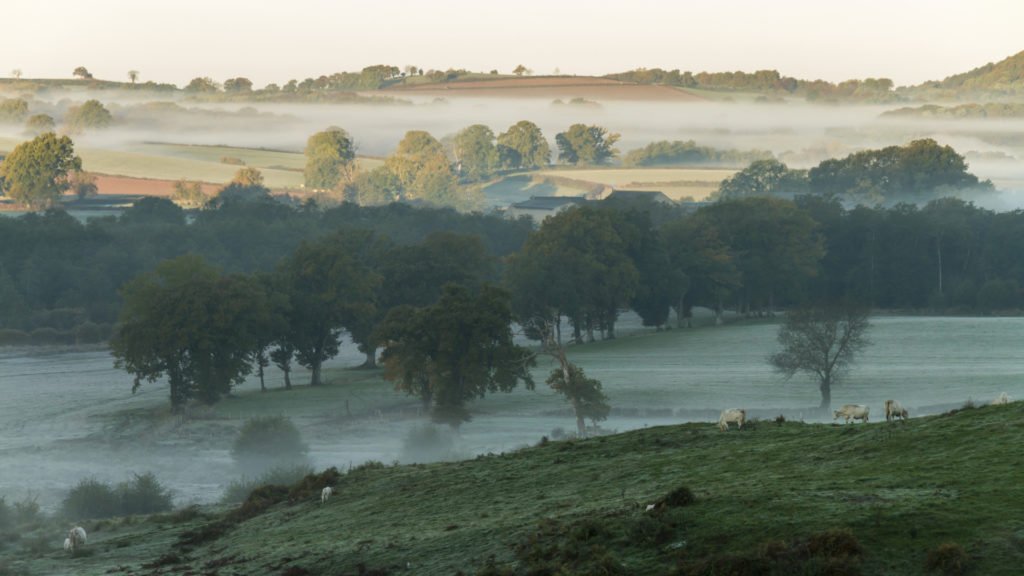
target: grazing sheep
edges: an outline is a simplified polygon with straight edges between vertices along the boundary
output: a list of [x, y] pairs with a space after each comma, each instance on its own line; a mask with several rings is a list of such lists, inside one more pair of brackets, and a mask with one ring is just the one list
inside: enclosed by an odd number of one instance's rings
[[722, 411], [718, 423], [718, 425], [721, 431], [728, 431], [730, 421], [738, 423], [738, 428], [742, 429], [746, 416], [746, 412], [742, 409], [727, 409]]
[[655, 504], [648, 504], [645, 509], [645, 512], [650, 512], [654, 510], [656, 506]]
[[321, 496], [321, 503], [324, 504], [330, 498], [334, 491], [332, 487], [328, 486], [322, 489]]
[[839, 410], [834, 411], [834, 420], [836, 420], [840, 417], [844, 417], [847, 424], [850, 423], [851, 419], [855, 421], [859, 419], [866, 424], [869, 418], [869, 407], [865, 405], [855, 404], [847, 404], [842, 406]]
[[63, 547], [65, 551], [70, 551], [72, 546], [71, 543], [71, 539], [69, 538], [65, 538], [64, 542]]
[[908, 412], [897, 400], [885, 400], [885, 411], [886, 421], [890, 422], [898, 418], [904, 420], [908, 419]]
[[76, 550], [79, 548], [84, 548], [87, 540], [87, 535], [85, 530], [80, 526], [75, 526], [69, 530], [67, 541], [68, 548], [72, 551]]
[[1010, 398], [1006, 392], [1002, 392], [992, 403], [992, 405], [1003, 405], [1008, 404], [1011, 402]]

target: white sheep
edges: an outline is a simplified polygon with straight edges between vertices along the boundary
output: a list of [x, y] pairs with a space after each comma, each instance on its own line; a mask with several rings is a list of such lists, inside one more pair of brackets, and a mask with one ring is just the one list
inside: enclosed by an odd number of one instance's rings
[[63, 547], [65, 551], [70, 551], [72, 546], [71, 543], [71, 539], [69, 538], [65, 538], [64, 542]]
[[324, 504], [330, 498], [334, 491], [332, 487], [328, 486], [322, 489], [321, 496], [321, 503]]
[[85, 546], [87, 539], [86, 531], [80, 526], [75, 526], [69, 530], [67, 539], [66, 540], [66, 546], [72, 551]]

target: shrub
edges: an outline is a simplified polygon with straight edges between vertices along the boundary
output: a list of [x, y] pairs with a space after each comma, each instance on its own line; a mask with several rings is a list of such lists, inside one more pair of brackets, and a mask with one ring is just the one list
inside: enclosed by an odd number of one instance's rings
[[21, 330], [11, 329], [0, 329], [0, 346], [21, 346], [29, 344], [31, 340], [30, 334]]
[[687, 506], [696, 502], [696, 497], [688, 487], [680, 486], [669, 493], [660, 500], [657, 504], [669, 507], [682, 507]]
[[452, 460], [460, 458], [456, 452], [454, 435], [449, 431], [433, 425], [428, 424], [410, 429], [403, 441], [400, 459], [402, 463], [420, 463]]
[[222, 164], [233, 165], [245, 165], [245, 161], [237, 157], [223, 156], [220, 161]]
[[265, 485], [291, 485], [299, 481], [308, 475], [313, 473], [313, 469], [308, 466], [296, 466], [292, 467], [276, 467], [253, 479], [242, 479], [231, 483], [220, 500], [225, 503], [241, 503], [256, 489]]
[[260, 473], [279, 466], [291, 467], [308, 465], [307, 446], [302, 440], [299, 432], [290, 419], [281, 416], [251, 418], [242, 427], [232, 447], [232, 456], [242, 470], [251, 473]]
[[946, 576], [957, 576], [966, 574], [968, 562], [969, 558], [963, 547], [956, 543], [952, 542], [947, 542], [940, 545], [928, 553], [925, 566], [929, 572], [938, 572]]
[[170, 491], [163, 487], [151, 471], [141, 475], [135, 474], [133, 479], [120, 484], [117, 491], [120, 503], [120, 513], [125, 515], [138, 514], [149, 514], [168, 511], [172, 509], [172, 499]]
[[0, 531], [9, 528], [13, 522], [13, 516], [10, 508], [3, 497], [0, 497]]
[[42, 520], [42, 516], [41, 509], [37, 501], [37, 495], [29, 495], [20, 501], [14, 503], [13, 508], [13, 520], [16, 525], [27, 525], [36, 523]]
[[109, 485], [92, 478], [81, 480], [76, 486], [72, 488], [62, 504], [62, 514], [69, 519], [94, 518], [105, 518], [118, 515], [120, 511], [120, 499], [114, 489]]

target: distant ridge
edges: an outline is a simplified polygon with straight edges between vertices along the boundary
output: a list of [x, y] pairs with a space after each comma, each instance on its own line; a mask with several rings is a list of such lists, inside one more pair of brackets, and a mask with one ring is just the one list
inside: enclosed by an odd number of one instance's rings
[[916, 89], [936, 89], [961, 93], [978, 92], [1011, 93], [1024, 93], [1024, 50], [996, 63], [990, 63], [963, 73], [950, 76], [940, 81], [927, 82], [916, 87]]

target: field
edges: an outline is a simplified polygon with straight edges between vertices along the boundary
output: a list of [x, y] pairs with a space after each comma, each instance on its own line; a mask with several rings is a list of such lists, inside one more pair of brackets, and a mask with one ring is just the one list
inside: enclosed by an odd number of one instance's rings
[[381, 92], [392, 94], [411, 94], [450, 97], [495, 98], [583, 98], [601, 101], [656, 101], [679, 102], [700, 101], [704, 99], [685, 90], [669, 86], [633, 84], [599, 77], [538, 76], [517, 78], [501, 77], [482, 79], [478, 77], [472, 79], [442, 83], [424, 83], [417, 78], [413, 81], [405, 84], [394, 84]]
[[[299, 188], [303, 183], [304, 154], [294, 152], [223, 146], [210, 146], [158, 143], [131, 144], [130, 149], [111, 149], [76, 145], [76, 151], [83, 161], [83, 169], [101, 176], [97, 182], [100, 194], [121, 194], [170, 195], [174, 181], [184, 179], [216, 185], [227, 184], [241, 166], [223, 163], [221, 158], [235, 158], [261, 171], [266, 185], [271, 188]], [[357, 165], [364, 169], [371, 169], [382, 164], [380, 158], [357, 158]], [[12, 150], [20, 141], [10, 138], [0, 138], [0, 149]], [[212, 192], [216, 188], [210, 187], [206, 192]]]
[[733, 175], [737, 170], [690, 168], [602, 168], [600, 169], [567, 169], [545, 170], [538, 172], [539, 176], [558, 177], [604, 185], [620, 189], [639, 190], [657, 190], [676, 200], [688, 197], [700, 202], [717, 189], [721, 181]]

